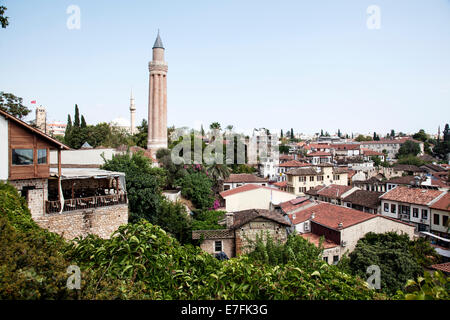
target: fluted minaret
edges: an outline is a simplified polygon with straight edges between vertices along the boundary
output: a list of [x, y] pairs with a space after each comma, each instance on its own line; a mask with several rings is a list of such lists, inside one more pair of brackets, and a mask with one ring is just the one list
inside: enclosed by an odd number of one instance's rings
[[167, 148], [168, 143], [167, 139], [167, 74], [168, 68], [167, 64], [164, 60], [164, 48], [158, 31], [157, 37], [153, 47], [153, 56], [152, 60], [149, 64], [149, 99], [148, 122], [148, 138], [147, 149], [151, 151], [152, 156], [156, 157], [156, 151], [161, 148]]
[[131, 134], [135, 134], [136, 132], [135, 121], [135, 117], [136, 109], [133, 94], [131, 90], [130, 103], [130, 132]]

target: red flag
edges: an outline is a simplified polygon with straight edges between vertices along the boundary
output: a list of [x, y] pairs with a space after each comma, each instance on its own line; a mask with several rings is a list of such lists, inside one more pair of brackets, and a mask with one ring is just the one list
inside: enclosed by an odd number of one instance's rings
[[36, 100], [32, 100], [34, 101], [31, 101], [31, 104], [36, 104]]

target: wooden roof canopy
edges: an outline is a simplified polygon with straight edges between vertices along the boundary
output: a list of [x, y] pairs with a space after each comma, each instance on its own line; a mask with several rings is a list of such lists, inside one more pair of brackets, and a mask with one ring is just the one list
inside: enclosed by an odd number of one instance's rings
[[56, 149], [66, 150], [70, 150], [70, 147], [51, 137], [39, 130], [31, 126], [25, 122], [4, 111], [0, 109], [0, 114], [4, 116], [7, 120], [11, 120], [16, 124], [28, 130], [37, 135], [41, 138], [45, 140], [50, 144], [54, 146], [55, 146]]

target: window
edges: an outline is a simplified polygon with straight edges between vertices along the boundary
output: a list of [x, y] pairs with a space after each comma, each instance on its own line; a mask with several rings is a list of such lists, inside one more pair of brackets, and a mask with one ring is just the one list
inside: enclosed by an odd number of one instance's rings
[[339, 260], [339, 256], [338, 255], [334, 255], [333, 258], [333, 264], [337, 264]]
[[396, 205], [395, 204], [391, 204], [391, 213], [396, 213]]
[[440, 221], [439, 216], [439, 214], [434, 214], [433, 219], [433, 224], [438, 225], [439, 225], [439, 219]]
[[215, 252], [221, 252], [222, 250], [222, 241], [215, 241], [214, 244], [214, 248]]
[[323, 181], [324, 180], [324, 176], [317, 176], [317, 181]]
[[340, 180], [340, 175], [334, 175], [333, 178], [335, 180]]
[[422, 219], [428, 219], [428, 210], [426, 209], [422, 209]]
[[328, 262], [328, 257], [323, 257], [323, 259], [327, 264]]
[[306, 177], [304, 176], [300, 176], [299, 178], [299, 182], [305, 182], [306, 181]]
[[442, 225], [446, 227], [448, 222], [448, 216], [444, 215], [442, 221]]
[[38, 155], [37, 153], [38, 159], [38, 164], [47, 164], [47, 149], [38, 149]]
[[414, 218], [418, 218], [418, 208], [413, 208], [413, 216]]
[[299, 192], [304, 193], [306, 192], [306, 187], [299, 187]]
[[310, 176], [310, 181], [314, 181], [314, 176]]
[[32, 165], [33, 163], [33, 149], [12, 149], [12, 165]]
[[389, 205], [390, 204], [386, 203], [384, 205], [384, 210], [385, 212], [389, 212]]

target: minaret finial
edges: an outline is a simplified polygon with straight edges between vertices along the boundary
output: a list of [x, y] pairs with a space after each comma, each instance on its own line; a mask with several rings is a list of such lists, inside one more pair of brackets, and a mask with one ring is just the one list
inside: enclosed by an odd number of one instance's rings
[[164, 47], [162, 41], [160, 37], [160, 32], [158, 28], [158, 32], [157, 37], [154, 44], [153, 48], [160, 48], [164, 49]]

